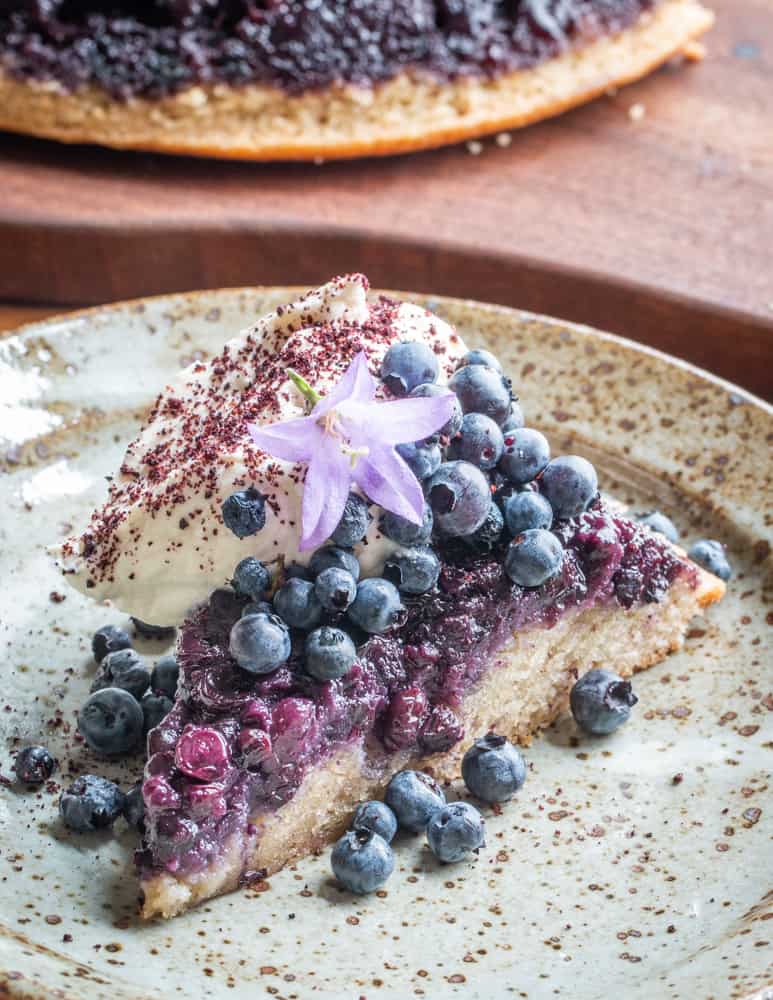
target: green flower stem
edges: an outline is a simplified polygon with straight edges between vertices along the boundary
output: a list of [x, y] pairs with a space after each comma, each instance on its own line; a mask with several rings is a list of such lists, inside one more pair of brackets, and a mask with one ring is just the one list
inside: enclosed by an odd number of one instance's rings
[[302, 376], [292, 369], [288, 369], [288, 376], [304, 397], [313, 405], [320, 401], [322, 397]]

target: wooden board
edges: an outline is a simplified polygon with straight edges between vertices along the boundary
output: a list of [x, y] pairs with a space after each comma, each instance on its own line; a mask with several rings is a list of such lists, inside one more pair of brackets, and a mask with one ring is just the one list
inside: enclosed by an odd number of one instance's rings
[[477, 156], [464, 146], [390, 160], [314, 166], [233, 164], [65, 147], [7, 136], [0, 138], [0, 299], [79, 304], [199, 287], [263, 283], [315, 283], [338, 271], [365, 270], [374, 284], [474, 297], [562, 316], [633, 337], [689, 359], [767, 396], [773, 391], [773, 129], [772, 0], [715, 0], [719, 26], [708, 36], [709, 58], [700, 66], [668, 67], [648, 80], [556, 120], [514, 134], [506, 147], [489, 138]]

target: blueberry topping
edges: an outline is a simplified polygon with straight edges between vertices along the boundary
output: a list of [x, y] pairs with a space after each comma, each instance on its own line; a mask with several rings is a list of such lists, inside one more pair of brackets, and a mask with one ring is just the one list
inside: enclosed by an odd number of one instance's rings
[[115, 755], [126, 753], [136, 748], [142, 737], [144, 720], [142, 709], [137, 699], [124, 689], [108, 687], [97, 691], [90, 695], [78, 714], [78, 727], [89, 747], [100, 754]]
[[144, 832], [144, 824], [145, 806], [142, 791], [142, 782], [137, 782], [128, 791], [125, 796], [123, 811], [123, 815], [128, 825], [132, 828]]
[[324, 609], [330, 612], [343, 612], [348, 609], [355, 597], [357, 590], [357, 584], [353, 576], [347, 570], [332, 567], [325, 570], [318, 575], [314, 584], [316, 596]]
[[[451, 415], [446, 423], [436, 432], [438, 436], [451, 437], [460, 430], [463, 417], [461, 406], [457, 398]], [[423, 398], [430, 397], [447, 396], [450, 388], [432, 383], [424, 383], [413, 389], [410, 394], [414, 398], [419, 397]]]
[[331, 535], [331, 541], [337, 546], [349, 548], [362, 541], [366, 534], [371, 520], [367, 502], [360, 495], [349, 493], [341, 519]]
[[484, 470], [492, 469], [501, 457], [504, 446], [504, 440], [502, 432], [498, 425], [488, 417], [477, 413], [469, 413], [464, 416], [460, 433], [451, 440], [447, 455], [449, 460], [460, 459], [471, 463]]
[[346, 570], [354, 577], [355, 581], [359, 579], [360, 571], [359, 562], [355, 554], [337, 546], [325, 546], [315, 551], [310, 560], [308, 570], [313, 579], [326, 569], [335, 567]]
[[159, 725], [171, 710], [173, 706], [173, 702], [170, 698], [163, 694], [154, 693], [149, 691], [142, 698], [140, 702], [144, 719], [143, 729], [146, 734]]
[[60, 811], [64, 824], [70, 829], [76, 832], [90, 832], [111, 826], [124, 809], [125, 796], [117, 785], [103, 778], [89, 774], [78, 777], [70, 787], [62, 793], [60, 800]]
[[679, 536], [676, 528], [671, 519], [659, 511], [655, 510], [650, 512], [641, 514], [637, 516], [637, 521], [646, 526], [651, 530], [664, 536], [671, 542], [675, 544], [679, 541]]
[[314, 583], [297, 579], [290, 579], [277, 591], [274, 597], [274, 607], [277, 614], [292, 628], [308, 630], [313, 628], [319, 623], [322, 613], [322, 606], [316, 593]]
[[374, 800], [361, 803], [357, 808], [352, 819], [351, 829], [366, 829], [381, 836], [387, 843], [391, 843], [397, 831], [397, 820], [391, 809], [382, 802]]
[[415, 684], [399, 690], [393, 694], [383, 718], [382, 729], [382, 740], [389, 750], [416, 748], [419, 740], [419, 733], [427, 714], [428, 704], [427, 696], [422, 687]]
[[553, 459], [546, 467], [540, 480], [540, 490], [550, 503], [556, 519], [566, 519], [574, 517], [583, 512], [598, 493], [598, 480], [596, 472], [591, 463], [579, 456], [569, 455]]
[[550, 449], [547, 439], [540, 432], [530, 428], [522, 428], [504, 434], [504, 450], [498, 466], [503, 475], [515, 485], [524, 485], [534, 479], [548, 464], [550, 457]]
[[382, 633], [396, 623], [403, 608], [399, 593], [395, 586], [384, 578], [370, 578], [359, 583], [355, 599], [348, 611], [349, 616], [354, 623], [368, 633]]
[[441, 463], [442, 457], [440, 448], [437, 444], [415, 443], [397, 445], [396, 450], [419, 481], [425, 480], [435, 472]]
[[520, 586], [527, 588], [539, 587], [559, 573], [562, 566], [564, 554], [561, 544], [554, 534], [543, 529], [530, 529], [515, 537], [506, 551], [504, 566], [506, 572], [512, 581]]
[[265, 497], [253, 487], [231, 494], [222, 505], [222, 516], [225, 524], [238, 538], [242, 539], [256, 534], [264, 528], [266, 520]]
[[431, 850], [440, 861], [446, 863], [459, 862], [472, 852], [485, 846], [485, 822], [477, 809], [469, 803], [458, 801], [445, 806], [433, 814], [426, 827], [427, 840]]
[[611, 671], [599, 668], [589, 671], [575, 683], [570, 692], [570, 704], [572, 713], [579, 727], [592, 735], [605, 735], [614, 731], [630, 717], [631, 708], [639, 701], [633, 691], [630, 683]]
[[394, 343], [387, 352], [381, 366], [381, 378], [392, 394], [398, 396], [405, 396], [419, 385], [426, 383], [435, 383], [439, 373], [439, 365], [436, 355], [426, 344], [418, 341]]
[[366, 894], [372, 892], [385, 883], [394, 870], [394, 857], [391, 847], [382, 837], [368, 829], [362, 828], [346, 832], [334, 846], [331, 856], [331, 865], [334, 875], [344, 888], [358, 894]]
[[270, 573], [266, 566], [259, 560], [253, 557], [247, 557], [238, 563], [235, 569], [232, 582], [235, 590], [239, 593], [256, 601], [261, 599], [269, 588], [271, 583]]
[[484, 349], [474, 349], [467, 352], [458, 363], [457, 369], [470, 365], [481, 365], [491, 368], [500, 374], [503, 374], [502, 366], [498, 359], [490, 352]]
[[175, 765], [187, 776], [203, 782], [214, 782], [222, 780], [226, 775], [230, 762], [230, 752], [227, 742], [220, 731], [208, 726], [188, 725], [183, 731], [175, 748]]
[[525, 427], [525, 421], [521, 406], [516, 402], [512, 402], [510, 412], [502, 426], [503, 434], [507, 432]]
[[713, 574], [723, 581], [729, 580], [732, 575], [732, 569], [726, 555], [725, 550], [720, 542], [708, 539], [703, 539], [696, 542], [690, 549], [688, 553], [689, 558], [707, 571]]
[[151, 690], [157, 693], [165, 695], [169, 698], [175, 698], [179, 674], [179, 668], [175, 655], [166, 655], [157, 661], [151, 673]]
[[291, 642], [289, 632], [284, 622], [274, 614], [257, 614], [240, 618], [231, 628], [229, 643], [229, 651], [241, 669], [254, 674], [264, 674], [272, 672], [288, 660], [291, 650]]
[[550, 529], [553, 521], [553, 509], [545, 497], [535, 492], [529, 491], [515, 493], [504, 500], [504, 518], [508, 529], [513, 536], [518, 535], [528, 530], [539, 529]]
[[494, 369], [483, 365], [470, 365], [458, 369], [451, 378], [449, 386], [457, 396], [465, 414], [472, 412], [484, 414], [492, 419], [500, 427], [510, 414], [511, 404], [511, 392], [501, 374]]
[[465, 754], [462, 763], [462, 777], [469, 791], [477, 798], [487, 803], [495, 803], [507, 801], [522, 787], [526, 778], [526, 764], [519, 750], [503, 737], [490, 733], [484, 737], [475, 741]]
[[423, 544], [429, 541], [432, 533], [434, 521], [432, 511], [429, 506], [425, 504], [422, 523], [418, 525], [392, 512], [386, 512], [380, 522], [380, 528], [387, 538], [403, 546], [409, 546]]
[[[443, 464], [427, 482], [426, 491], [429, 504], [432, 510], [435, 527], [446, 536], [467, 536], [476, 531], [485, 521], [491, 504], [491, 494], [489, 482], [480, 469], [470, 463], [462, 461], [451, 461]], [[478, 369], [488, 371], [479, 365], [462, 371]]]
[[119, 688], [127, 691], [139, 700], [151, 684], [151, 675], [142, 657], [132, 649], [122, 649], [108, 654], [102, 662], [100, 670], [94, 679], [91, 688], [92, 692], [108, 687]]
[[48, 749], [39, 745], [24, 747], [17, 754], [14, 764], [14, 771], [19, 781], [28, 785], [40, 785], [50, 778], [56, 768], [56, 761]]
[[441, 702], [431, 707], [427, 716], [421, 724], [418, 735], [418, 743], [421, 750], [426, 753], [441, 753], [446, 751], [456, 744], [464, 736], [464, 728], [459, 718], [452, 708]]
[[435, 779], [423, 772], [404, 770], [393, 776], [386, 789], [385, 802], [393, 811], [400, 827], [414, 833], [424, 830], [432, 815], [446, 804], [445, 795]]
[[345, 675], [356, 662], [357, 654], [355, 646], [350, 636], [341, 629], [323, 626], [310, 633], [305, 642], [306, 670], [315, 678], [322, 681], [337, 679]]
[[251, 601], [245, 605], [241, 612], [241, 617], [245, 617], [249, 615], [262, 614], [274, 615], [274, 610], [273, 605], [267, 601]]
[[464, 538], [465, 543], [469, 545], [474, 551], [480, 554], [490, 553], [500, 539], [504, 530], [504, 517], [498, 505], [492, 502], [489, 507], [485, 520], [477, 530]]
[[113, 625], [106, 625], [95, 632], [92, 638], [92, 650], [95, 661], [99, 664], [109, 653], [119, 650], [131, 648], [131, 639], [126, 631]]
[[440, 571], [440, 561], [434, 550], [426, 545], [409, 548], [399, 548], [386, 559], [383, 572], [384, 577], [404, 593], [419, 594], [429, 591], [436, 585]]

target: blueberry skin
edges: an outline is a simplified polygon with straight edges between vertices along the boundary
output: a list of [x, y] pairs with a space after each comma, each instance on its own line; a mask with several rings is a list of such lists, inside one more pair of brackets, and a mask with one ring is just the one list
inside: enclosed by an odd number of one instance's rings
[[596, 471], [590, 462], [580, 456], [566, 455], [552, 460], [545, 469], [540, 480], [540, 491], [550, 502], [555, 518], [560, 520], [574, 517], [583, 512], [598, 493], [598, 479]]
[[359, 561], [354, 553], [337, 546], [324, 546], [313, 553], [309, 562], [308, 570], [311, 577], [315, 578], [326, 569], [333, 567], [344, 569], [354, 577], [355, 581], [359, 580], [360, 570]]
[[286, 624], [274, 614], [259, 614], [242, 617], [232, 627], [229, 639], [229, 651], [239, 667], [249, 673], [258, 674], [270, 673], [286, 662], [290, 655], [291, 649], [290, 635]]
[[594, 735], [606, 735], [613, 732], [629, 718], [632, 708], [639, 700], [633, 692], [630, 683], [611, 671], [597, 668], [588, 672], [575, 683], [570, 692], [570, 705], [572, 713], [577, 723], [584, 731]]
[[524, 485], [532, 481], [547, 465], [550, 459], [550, 449], [548, 441], [540, 432], [530, 428], [521, 428], [504, 434], [504, 450], [498, 465], [499, 469], [506, 478], [516, 485]]
[[464, 542], [477, 552], [481, 554], [490, 553], [502, 536], [505, 524], [502, 512], [496, 503], [492, 502], [482, 525], [473, 533], [463, 538]]
[[357, 807], [352, 820], [351, 829], [358, 829], [363, 828], [379, 835], [388, 843], [392, 841], [397, 831], [398, 824], [395, 815], [389, 807], [382, 802], [375, 800], [371, 800], [361, 803]]
[[384, 515], [380, 523], [380, 529], [386, 537], [400, 545], [405, 546], [419, 545], [428, 542], [432, 534], [434, 523], [433, 513], [428, 504], [424, 506], [422, 525], [417, 525], [398, 515], [388, 511]]
[[116, 755], [126, 753], [136, 748], [142, 738], [144, 719], [142, 710], [138, 701], [128, 692], [120, 688], [108, 687], [97, 691], [90, 695], [78, 713], [78, 727], [89, 747], [98, 753], [106, 755]]
[[491, 368], [500, 374], [504, 372], [501, 364], [494, 354], [484, 349], [472, 349], [464, 355], [457, 365], [457, 369], [470, 365], [482, 365]]
[[720, 542], [708, 539], [703, 539], [696, 542], [689, 550], [688, 557], [704, 569], [724, 581], [730, 580], [733, 572], [725, 553], [724, 548]]
[[397, 453], [401, 456], [415, 476], [421, 482], [433, 474], [441, 464], [442, 458], [440, 447], [436, 444], [408, 443], [395, 446]]
[[641, 514], [637, 516], [637, 521], [646, 526], [651, 530], [664, 536], [669, 541], [675, 544], [679, 542], [679, 535], [677, 530], [671, 519], [656, 509], [650, 512]]
[[432, 815], [446, 804], [445, 794], [433, 778], [423, 772], [405, 770], [394, 775], [387, 787], [385, 795], [385, 802], [392, 810], [400, 827], [414, 833], [424, 830]]
[[151, 673], [147, 668], [142, 657], [132, 649], [123, 649], [108, 654], [102, 662], [100, 671], [95, 677], [91, 687], [92, 692], [109, 687], [121, 688], [127, 691], [139, 700], [151, 684]]
[[442, 863], [456, 863], [466, 858], [472, 852], [485, 846], [485, 824], [483, 818], [477, 809], [469, 803], [458, 801], [450, 804], [435, 812], [428, 822], [426, 830], [427, 839], [430, 849]]
[[519, 750], [503, 737], [490, 732], [484, 737], [475, 741], [465, 754], [462, 763], [462, 777], [469, 792], [482, 801], [491, 804], [507, 801], [522, 787], [526, 778], [526, 764]]
[[274, 597], [274, 610], [292, 628], [308, 630], [313, 628], [319, 623], [322, 613], [322, 606], [316, 594], [314, 584], [298, 579], [290, 579], [277, 591]]
[[[455, 404], [451, 415], [446, 423], [435, 433], [439, 436], [451, 437], [460, 430], [463, 417], [463, 413], [458, 398], [455, 398]], [[439, 385], [432, 383], [425, 383], [418, 386], [411, 391], [410, 396], [414, 398], [445, 396], [449, 394], [449, 387]]]
[[305, 659], [307, 672], [317, 679], [323, 681], [333, 680], [345, 676], [357, 660], [357, 653], [354, 643], [349, 635], [341, 629], [326, 626], [322, 626], [309, 634], [305, 642]]
[[511, 534], [515, 536], [532, 529], [550, 529], [553, 522], [553, 510], [546, 498], [535, 492], [517, 492], [504, 500], [504, 512], [505, 522]]
[[140, 831], [144, 831], [144, 818], [145, 810], [144, 801], [142, 793], [142, 782], [138, 782], [131, 787], [125, 796], [123, 811], [123, 815], [126, 821], [129, 826]]
[[469, 413], [464, 416], [462, 426], [458, 435], [453, 438], [449, 446], [447, 456], [449, 460], [460, 459], [471, 463], [479, 468], [486, 470], [493, 468], [501, 457], [504, 447], [504, 439], [501, 429], [493, 420], [481, 414]]
[[260, 614], [274, 615], [274, 610], [273, 605], [267, 601], [250, 601], [241, 611], [241, 617], [245, 617], [249, 615]]
[[253, 557], [247, 557], [238, 563], [234, 571], [232, 585], [237, 592], [254, 600], [259, 600], [269, 588], [271, 583], [271, 577], [268, 569], [261, 561]]
[[38, 744], [20, 749], [14, 761], [14, 771], [18, 780], [26, 785], [40, 785], [49, 779], [55, 770], [57, 762], [48, 749]]
[[353, 576], [345, 570], [333, 567], [325, 570], [318, 575], [314, 583], [315, 595], [324, 609], [331, 612], [343, 612], [348, 609], [355, 597], [357, 589], [357, 584]]
[[349, 493], [341, 519], [330, 537], [332, 542], [338, 547], [349, 548], [362, 541], [366, 534], [371, 520], [367, 502], [360, 495]]
[[59, 805], [61, 817], [68, 828], [76, 832], [90, 832], [111, 826], [124, 809], [125, 796], [117, 785], [101, 777], [86, 774], [78, 777], [72, 785], [62, 793]]
[[511, 409], [509, 414], [502, 426], [503, 433], [519, 429], [525, 427], [525, 419], [519, 403], [514, 401], [511, 405]]
[[146, 639], [159, 640], [166, 640], [172, 638], [176, 631], [176, 626], [164, 626], [151, 624], [132, 616], [131, 620], [135, 628], [136, 633]]
[[[480, 469], [470, 463], [462, 461], [445, 462], [428, 481], [426, 487], [427, 498], [433, 514], [435, 529], [447, 536], [464, 537], [475, 532], [485, 521], [492, 501], [489, 481]], [[488, 371], [479, 365], [461, 371], [478, 369]]]
[[162, 722], [173, 706], [173, 702], [170, 698], [163, 694], [157, 694], [149, 691], [143, 697], [140, 703], [143, 714], [144, 722], [143, 727], [145, 735]]
[[265, 498], [259, 491], [251, 487], [245, 490], [235, 492], [224, 501], [221, 510], [224, 523], [238, 538], [242, 539], [256, 534], [264, 528], [266, 520]]
[[334, 846], [331, 856], [331, 865], [334, 875], [344, 888], [356, 894], [366, 894], [372, 892], [385, 883], [394, 870], [394, 857], [391, 847], [382, 837], [368, 829], [362, 828], [346, 832]]
[[152, 691], [165, 695], [169, 698], [174, 698], [176, 694], [179, 675], [179, 666], [174, 655], [170, 654], [159, 658], [152, 670], [150, 686]]
[[418, 546], [409, 548], [400, 548], [387, 557], [384, 565], [383, 574], [385, 578], [396, 586], [401, 592], [412, 594], [421, 594], [433, 589], [437, 583], [441, 566], [440, 561], [433, 549], [428, 546]]
[[439, 372], [439, 364], [436, 354], [425, 344], [418, 341], [406, 341], [393, 344], [387, 352], [381, 366], [381, 379], [394, 396], [405, 396], [420, 384], [436, 382]]
[[104, 658], [110, 653], [118, 650], [131, 648], [131, 639], [126, 631], [113, 625], [107, 625], [94, 632], [91, 645], [94, 658], [97, 663], [101, 663]]
[[349, 618], [367, 633], [381, 633], [394, 625], [403, 608], [398, 590], [392, 583], [382, 578], [370, 578], [363, 581], [358, 585], [355, 599], [348, 611]]
[[449, 381], [449, 386], [457, 396], [464, 413], [477, 412], [489, 417], [500, 427], [509, 416], [511, 407], [511, 393], [501, 374], [492, 368], [481, 365], [470, 365], [458, 369]]
[[539, 587], [559, 573], [563, 563], [564, 552], [560, 542], [551, 532], [541, 529], [532, 529], [524, 532], [513, 539], [505, 555], [504, 566], [506, 572], [512, 581], [522, 587], [527, 588]]

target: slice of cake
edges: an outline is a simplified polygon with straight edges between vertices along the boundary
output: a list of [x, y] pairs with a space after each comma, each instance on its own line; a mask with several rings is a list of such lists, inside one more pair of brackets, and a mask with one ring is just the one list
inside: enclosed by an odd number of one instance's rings
[[361, 800], [379, 795], [394, 772], [412, 766], [444, 779], [455, 778], [471, 740], [492, 729], [522, 743], [564, 708], [576, 677], [594, 667], [607, 666], [627, 677], [679, 647], [692, 616], [723, 595], [723, 583], [692, 563], [662, 536], [625, 516], [599, 494], [594, 467], [578, 456], [551, 457], [547, 440], [525, 424], [509, 382], [488, 351], [469, 351], [449, 325], [419, 307], [382, 298], [369, 303], [363, 276], [343, 277], [266, 317], [208, 362], [194, 364], [163, 392], [86, 532], [64, 545], [61, 558], [73, 584], [149, 622], [182, 625], [178, 646], [180, 677], [174, 708], [149, 735], [144, 786], [146, 834], [138, 859], [146, 916], [170, 916], [334, 841]]

